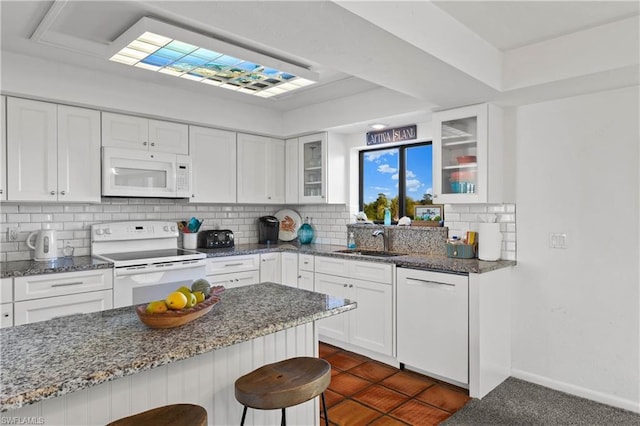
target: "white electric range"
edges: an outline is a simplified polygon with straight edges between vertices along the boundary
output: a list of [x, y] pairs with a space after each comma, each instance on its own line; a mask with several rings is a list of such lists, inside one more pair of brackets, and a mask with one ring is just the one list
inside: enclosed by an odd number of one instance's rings
[[206, 276], [206, 254], [177, 247], [179, 234], [176, 222], [160, 221], [128, 221], [96, 224], [91, 226], [91, 250], [93, 256], [114, 263], [114, 308], [146, 303], [151, 301], [165, 299], [167, 295], [182, 285], [189, 286], [195, 280]]

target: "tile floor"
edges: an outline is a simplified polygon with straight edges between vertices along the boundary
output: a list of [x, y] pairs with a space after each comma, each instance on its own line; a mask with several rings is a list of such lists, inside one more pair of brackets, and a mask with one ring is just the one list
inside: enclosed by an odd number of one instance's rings
[[[470, 400], [467, 390], [459, 388], [413, 372], [400, 370], [365, 357], [321, 342], [318, 355], [332, 365], [332, 377], [330, 387], [324, 392], [331, 426], [344, 426], [373, 425], [378, 426], [437, 425], [463, 406]], [[321, 425], [325, 425], [321, 408]]]

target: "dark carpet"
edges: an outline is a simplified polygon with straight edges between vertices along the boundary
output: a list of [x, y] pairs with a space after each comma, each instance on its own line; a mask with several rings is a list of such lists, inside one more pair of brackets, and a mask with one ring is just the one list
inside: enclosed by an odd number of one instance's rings
[[446, 426], [469, 425], [479, 426], [489, 425], [493, 426], [504, 425], [579, 425], [636, 426], [640, 425], [640, 414], [634, 413], [554, 390], [528, 382], [513, 378], [509, 378], [481, 400], [474, 399], [469, 402], [461, 409], [441, 424]]

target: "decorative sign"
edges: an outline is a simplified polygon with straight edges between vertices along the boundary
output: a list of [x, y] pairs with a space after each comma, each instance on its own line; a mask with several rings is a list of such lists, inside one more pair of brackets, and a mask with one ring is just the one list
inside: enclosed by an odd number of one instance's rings
[[417, 137], [417, 125], [410, 125], [401, 127], [382, 130], [379, 131], [367, 132], [366, 136], [367, 140], [367, 145], [375, 145], [387, 143], [397, 142], [416, 139]]

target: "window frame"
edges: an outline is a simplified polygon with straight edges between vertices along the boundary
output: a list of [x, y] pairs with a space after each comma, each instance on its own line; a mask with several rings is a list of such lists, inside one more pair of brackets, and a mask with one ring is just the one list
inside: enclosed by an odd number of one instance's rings
[[[358, 152], [358, 168], [359, 166], [358, 176], [359, 182], [358, 187], [359, 193], [358, 198], [359, 211], [364, 211], [364, 178], [363, 174], [364, 168], [364, 155], [371, 152], [398, 149], [398, 217], [406, 216], [413, 217], [412, 213], [408, 214], [405, 210], [406, 206], [406, 149], [411, 148], [429, 145], [433, 147], [433, 140], [428, 140], [412, 143], [379, 147], [368, 149], [363, 149]], [[374, 223], [379, 224], [384, 222], [381, 220], [373, 220]], [[392, 220], [392, 224], [396, 224], [397, 221]], [[432, 175], [433, 173], [433, 162], [432, 164]]]

